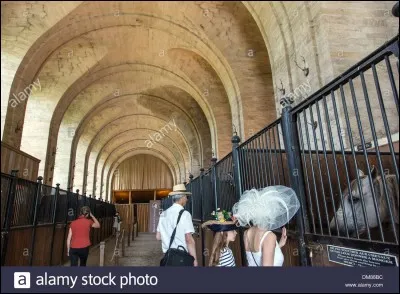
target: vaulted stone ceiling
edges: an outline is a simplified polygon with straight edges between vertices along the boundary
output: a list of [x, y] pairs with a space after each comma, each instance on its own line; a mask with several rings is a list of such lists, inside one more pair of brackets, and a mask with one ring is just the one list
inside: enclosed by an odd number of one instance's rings
[[[1, 105], [2, 140], [40, 159], [39, 175], [44, 175], [45, 184], [61, 183], [61, 188], [78, 188], [89, 194], [105, 197], [109, 189], [113, 172], [124, 159], [139, 154], [150, 154], [163, 160], [170, 167], [175, 182], [187, 181], [190, 173], [198, 175], [200, 167], [209, 167], [212, 151], [218, 159], [230, 152], [233, 125], [243, 140], [277, 118], [279, 96], [274, 93], [282, 80], [288, 90], [303, 82], [303, 73], [291, 64], [293, 55], [296, 61], [299, 48], [307, 47], [309, 51], [298, 54], [305, 56], [310, 67], [310, 86], [315, 90], [337, 74], [336, 69], [330, 62], [332, 53], [324, 49], [332, 38], [324, 33], [324, 28], [331, 28], [333, 21], [328, 18], [330, 14], [346, 13], [334, 11], [328, 2], [309, 3], [281, 2], [131, 1], [84, 1], [30, 2], [2, 1], [2, 28]], [[389, 1], [379, 5], [391, 6]]]
[[[66, 2], [2, 3], [6, 20], [2, 27], [3, 32], [10, 33], [13, 28], [15, 40], [9, 40], [7, 54], [14, 57], [9, 62], [9, 72], [15, 71], [15, 80], [11, 75], [2, 82], [8, 91], [2, 91], [2, 99], [13, 93], [20, 93], [30, 86], [31, 92], [26, 102], [21, 94], [14, 108], [8, 109], [4, 132], [8, 141], [42, 160], [39, 173], [44, 175], [46, 183], [61, 183], [62, 187], [77, 187], [90, 194], [105, 190], [108, 172], [126, 153], [148, 149], [163, 156], [172, 167], [177, 181], [186, 181], [190, 172], [196, 175], [201, 167], [208, 167], [213, 153], [220, 158], [231, 150], [232, 124], [241, 134], [244, 130], [243, 115], [251, 109], [253, 118], [246, 121], [250, 128], [260, 128], [270, 119], [265, 112], [275, 115], [274, 98], [269, 88], [264, 86], [271, 74], [266, 49], [257, 25], [244, 5], [238, 2]], [[10, 121], [23, 123], [23, 136], [11, 136], [8, 127]], [[19, 48], [14, 46], [26, 36], [25, 44]], [[254, 103], [263, 106], [254, 111]], [[18, 111], [26, 106], [26, 112]]]

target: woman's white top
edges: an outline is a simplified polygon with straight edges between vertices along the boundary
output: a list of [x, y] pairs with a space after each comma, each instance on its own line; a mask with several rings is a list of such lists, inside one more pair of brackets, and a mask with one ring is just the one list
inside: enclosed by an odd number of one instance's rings
[[[261, 251], [255, 252], [246, 251], [247, 260], [248, 262], [248, 266], [262, 266], [262, 245], [264, 238], [272, 231], [267, 231], [267, 233], [266, 231], [261, 239], [259, 247]], [[279, 245], [277, 241], [276, 240], [276, 245], [274, 255], [274, 261], [273, 266], [282, 266], [284, 261], [284, 256]]]

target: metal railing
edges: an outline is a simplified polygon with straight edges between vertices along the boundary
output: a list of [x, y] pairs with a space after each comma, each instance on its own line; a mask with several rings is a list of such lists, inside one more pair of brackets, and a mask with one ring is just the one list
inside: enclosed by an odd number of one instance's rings
[[[212, 211], [218, 208], [230, 210], [245, 190], [273, 185], [283, 185], [292, 187], [298, 196], [301, 206], [296, 218], [291, 221], [288, 228], [298, 237], [300, 256], [300, 264], [305, 265], [309, 263], [304, 236], [315, 235], [354, 240], [398, 245], [399, 169], [398, 135], [399, 131], [399, 69], [398, 60], [399, 44], [397, 36], [382, 46], [294, 108], [289, 105], [284, 105], [281, 117], [239, 145], [240, 137], [234, 136], [232, 140], [234, 150], [217, 163], [215, 158], [211, 168], [206, 172], [202, 171], [199, 177], [191, 179], [187, 186], [193, 193], [192, 199], [203, 199], [191, 203], [191, 211], [202, 212], [202, 221], [210, 220]], [[392, 71], [397, 66], [397, 72]]]
[[[112, 218], [116, 212], [113, 204], [79, 194], [79, 190], [74, 193], [60, 189], [58, 183], [56, 188], [48, 186], [42, 184], [42, 177], [39, 177], [37, 183], [16, 177], [18, 171], [12, 171], [11, 175], [1, 173], [1, 226], [2, 230], [1, 265], [34, 265], [38, 263], [46, 265], [54, 265], [61, 264], [66, 257], [66, 238], [68, 223], [76, 219], [82, 206], [89, 206], [93, 214], [101, 224], [101, 229], [92, 232], [91, 239], [93, 246], [112, 233]], [[16, 240], [16, 238], [25, 244], [11, 244], [9, 239]], [[21, 255], [16, 251], [25, 253]], [[23, 251], [27, 249], [27, 254]], [[59, 261], [54, 262], [55, 258]]]
[[263, 129], [238, 147], [242, 185], [243, 189], [246, 190], [253, 188], [260, 188], [272, 185], [286, 185], [288, 181], [285, 169], [286, 159], [286, 154], [283, 144], [282, 137], [281, 120], [279, 119], [274, 122]]

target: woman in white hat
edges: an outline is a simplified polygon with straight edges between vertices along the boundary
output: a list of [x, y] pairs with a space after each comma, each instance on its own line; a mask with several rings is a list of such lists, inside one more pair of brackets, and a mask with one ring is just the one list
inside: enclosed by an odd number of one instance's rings
[[289, 222], [299, 209], [300, 204], [294, 191], [290, 188], [283, 186], [271, 186], [260, 190], [253, 189], [244, 192], [239, 201], [234, 205], [232, 210], [234, 218], [236, 218], [240, 226], [251, 226], [244, 234], [244, 242], [248, 264], [250, 266], [283, 266], [284, 258], [281, 248], [285, 245], [287, 237], [285, 228], [282, 229], [282, 237], [278, 243], [276, 235], [271, 231], [282, 227]]

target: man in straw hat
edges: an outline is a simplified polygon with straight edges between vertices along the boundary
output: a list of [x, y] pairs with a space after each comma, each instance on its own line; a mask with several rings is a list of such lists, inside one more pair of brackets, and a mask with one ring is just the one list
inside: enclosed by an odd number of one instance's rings
[[188, 211], [184, 211], [178, 224], [177, 222], [180, 211], [183, 210], [191, 193], [187, 191], [184, 184], [178, 184], [173, 187], [173, 191], [169, 193], [168, 197], [171, 197], [174, 203], [171, 207], [161, 213], [157, 229], [156, 239], [162, 241], [162, 250], [165, 254], [169, 248], [171, 237], [176, 226], [176, 233], [171, 248], [177, 248], [181, 245], [194, 259], [194, 266], [198, 266], [196, 255], [195, 242], [192, 235], [195, 231], [193, 226], [192, 217]]

